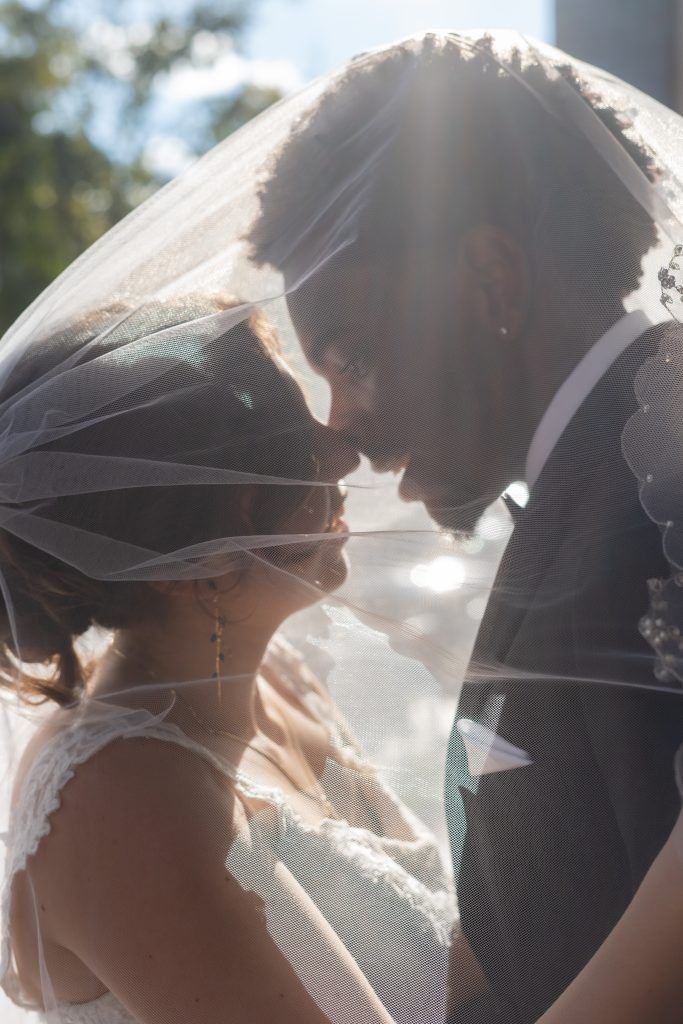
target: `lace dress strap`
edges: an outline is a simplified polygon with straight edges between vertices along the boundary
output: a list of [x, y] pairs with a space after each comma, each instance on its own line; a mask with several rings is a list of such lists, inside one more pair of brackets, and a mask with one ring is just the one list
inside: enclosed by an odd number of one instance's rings
[[[86, 701], [74, 714], [73, 720], [46, 742], [34, 758], [21, 783], [11, 812], [5, 876], [25, 868], [28, 859], [38, 848], [40, 841], [50, 830], [50, 818], [60, 805], [62, 789], [74, 775], [77, 768], [109, 743], [119, 738], [151, 737], [172, 740], [194, 749], [205, 757], [211, 757], [210, 752], [184, 735], [175, 725], [161, 721], [168, 709], [158, 716], [143, 709], [125, 709]], [[223, 771], [227, 766], [217, 758], [212, 758]]]
[[[10, 815], [10, 826], [4, 838], [7, 844], [3, 892], [10, 888], [13, 875], [24, 868], [30, 856], [35, 853], [41, 840], [50, 830], [50, 818], [59, 807], [61, 790], [73, 776], [77, 768], [113, 740], [121, 738], [147, 737], [175, 742], [197, 753], [234, 781], [243, 795], [277, 804], [281, 803], [279, 790], [258, 784], [242, 773], [226, 760], [190, 738], [177, 726], [164, 720], [171, 706], [157, 715], [145, 709], [132, 709], [87, 700], [72, 713], [74, 718], [39, 750], [23, 779]], [[273, 674], [328, 723], [334, 724], [334, 705], [296, 650], [279, 636], [270, 644], [263, 666], [264, 675]], [[2, 912], [2, 923], [5, 928], [7, 914]]]
[[256, 784], [228, 762], [189, 737], [175, 724], [163, 721], [171, 706], [157, 716], [144, 709], [128, 709], [85, 700], [73, 713], [73, 721], [61, 729], [40, 748], [21, 781], [10, 815], [9, 828], [2, 838], [7, 845], [0, 903], [0, 985], [14, 1001], [23, 1005], [17, 977], [13, 969], [9, 925], [10, 921], [12, 885], [15, 874], [24, 869], [29, 859], [37, 850], [42, 839], [50, 832], [52, 815], [60, 808], [62, 790], [80, 766], [113, 740], [144, 737], [173, 742], [195, 752], [232, 780], [243, 795], [280, 806], [282, 802], [278, 791]]

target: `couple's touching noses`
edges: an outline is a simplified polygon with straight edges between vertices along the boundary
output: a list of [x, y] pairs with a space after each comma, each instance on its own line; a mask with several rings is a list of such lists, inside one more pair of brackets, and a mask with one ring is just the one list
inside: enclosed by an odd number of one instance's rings
[[[629, 938], [613, 958], [603, 952], [605, 994], [591, 1005], [569, 987], [626, 911], [677, 820], [681, 805], [672, 765], [683, 738], [683, 715], [678, 694], [657, 691], [655, 659], [638, 625], [649, 604], [648, 582], [669, 575], [658, 525], [639, 503], [639, 483], [621, 436], [638, 410], [635, 380], [642, 364], [679, 331], [653, 303], [652, 278], [628, 314], [624, 302], [643, 285], [643, 259], [659, 240], [649, 193], [666, 173], [622, 106], [559, 54], [554, 68], [532, 53], [497, 59], [491, 39], [469, 47], [454, 39], [426, 37], [414, 64], [411, 49], [390, 49], [351, 66], [272, 161], [252, 242], [255, 261], [279, 267], [286, 281], [288, 309], [305, 358], [330, 387], [329, 424], [371, 461], [374, 470], [399, 472], [398, 492], [405, 501], [420, 501], [437, 524], [457, 534], [472, 532], [486, 508], [516, 480], [531, 492], [502, 560], [478, 635], [451, 736], [444, 791], [463, 934], [451, 960], [456, 1022], [534, 1022], [559, 998], [553, 1022], [567, 1019], [640, 1020], [637, 992], [611, 998], [615, 964], [628, 962]], [[481, 744], [510, 744], [522, 757], [518, 771], [475, 773], [466, 745], [474, 731]], [[653, 1020], [679, 1020], [680, 992], [663, 987], [648, 1005]], [[371, 168], [361, 202], [349, 187], [349, 175], [357, 168]], [[459, 977], [474, 978], [473, 989], [458, 1001]]]

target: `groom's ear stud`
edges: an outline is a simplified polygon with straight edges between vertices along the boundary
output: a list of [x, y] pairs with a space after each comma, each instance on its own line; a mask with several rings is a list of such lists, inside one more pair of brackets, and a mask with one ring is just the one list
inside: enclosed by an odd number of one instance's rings
[[529, 278], [526, 255], [514, 238], [501, 228], [488, 224], [479, 224], [469, 229], [461, 239], [458, 252], [458, 282], [461, 298], [468, 310], [468, 320], [486, 337], [514, 341], [525, 322], [529, 303]]

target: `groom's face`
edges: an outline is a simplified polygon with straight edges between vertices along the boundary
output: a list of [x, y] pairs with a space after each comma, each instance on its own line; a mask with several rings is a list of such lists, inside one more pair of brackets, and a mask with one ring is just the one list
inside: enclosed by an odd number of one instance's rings
[[402, 472], [399, 493], [405, 501], [422, 501], [433, 519], [448, 530], [471, 531], [484, 510], [507, 485], [495, 440], [503, 424], [496, 422], [496, 410], [478, 380], [476, 392], [464, 358], [459, 371], [453, 372], [453, 355], [446, 350], [467, 327], [455, 314], [452, 282], [435, 282], [432, 265], [421, 274], [418, 256], [408, 275], [386, 266], [364, 262], [325, 266], [288, 297], [289, 311], [309, 364], [329, 383], [331, 394], [330, 426], [344, 433], [355, 447], [368, 457], [376, 471]]

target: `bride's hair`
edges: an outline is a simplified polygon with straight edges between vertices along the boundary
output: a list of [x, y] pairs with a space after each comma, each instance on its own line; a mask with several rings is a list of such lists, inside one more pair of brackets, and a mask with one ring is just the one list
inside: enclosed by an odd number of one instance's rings
[[[313, 479], [313, 423], [298, 385], [279, 356], [277, 338], [269, 322], [258, 312], [202, 345], [192, 345], [194, 322], [232, 308], [235, 303], [220, 296], [194, 296], [187, 299], [155, 303], [135, 311], [111, 308], [92, 315], [77, 326], [32, 346], [12, 371], [0, 395], [2, 405], [43, 380], [70, 358], [82, 365], [115, 350], [148, 372], [153, 359], [153, 396], [148, 386], [112, 404], [86, 426], [43, 446], [40, 450], [167, 462], [169, 436], [174, 437], [174, 462], [303, 480]], [[0, 681], [31, 702], [50, 699], [63, 706], [78, 700], [88, 672], [73, 644], [93, 624], [112, 630], [162, 613], [167, 596], [144, 581], [97, 580], [5, 530], [0, 530], [0, 568], [11, 596], [21, 661], [6, 611], [0, 619]], [[65, 495], [49, 500], [39, 512], [45, 519], [156, 553], [169, 553], [212, 539], [257, 533], [270, 535], [306, 499], [307, 487], [258, 486], [248, 517], [244, 510], [244, 486], [233, 483], [222, 485], [145, 486]], [[172, 355], [165, 358], [157, 345], [153, 355], [134, 343], [174, 326]], [[178, 374], [178, 354], [186, 345], [187, 358]], [[26, 664], [42, 664], [45, 671], [29, 673]], [[102, 373], [106, 375], [111, 364], [104, 360]]]
[[459, 234], [480, 221], [509, 230], [536, 262], [542, 261], [581, 294], [621, 298], [638, 287], [642, 257], [657, 241], [654, 224], [591, 144], [552, 112], [563, 104], [562, 89], [576, 93], [651, 182], [659, 175], [652, 156], [634, 133], [627, 115], [588, 88], [571, 65], [560, 66], [554, 79], [537, 60], [514, 51], [505, 55], [505, 70], [496, 58], [490, 37], [482, 37], [475, 48], [464, 48], [455, 37], [428, 36], [420, 43], [401, 44], [357, 59], [296, 128], [273, 159], [259, 193], [260, 211], [249, 233], [254, 262], [285, 268], [296, 238], [313, 250], [312, 232], [338, 237], [346, 214], [348, 186], [365, 167], [363, 205], [348, 232], [353, 241], [349, 255], [389, 260], [422, 246], [438, 246], [445, 259], [454, 254]]

